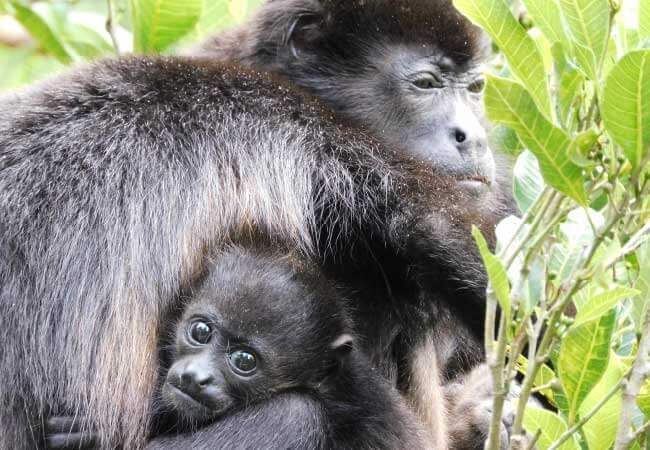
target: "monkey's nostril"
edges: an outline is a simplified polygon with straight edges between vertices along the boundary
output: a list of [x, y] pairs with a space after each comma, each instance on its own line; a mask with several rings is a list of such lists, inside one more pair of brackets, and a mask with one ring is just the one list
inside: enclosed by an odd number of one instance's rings
[[466, 141], [467, 137], [466, 133], [459, 129], [456, 129], [455, 132], [455, 138], [458, 143], [462, 143]]

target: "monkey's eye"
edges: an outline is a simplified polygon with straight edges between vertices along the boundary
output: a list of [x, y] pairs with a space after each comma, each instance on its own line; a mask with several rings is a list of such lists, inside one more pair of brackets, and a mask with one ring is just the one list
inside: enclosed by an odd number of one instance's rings
[[212, 336], [212, 330], [210, 326], [204, 322], [198, 321], [193, 323], [190, 327], [189, 334], [191, 340], [198, 344], [203, 345], [207, 344], [210, 340]]
[[229, 363], [233, 371], [240, 376], [250, 376], [255, 373], [257, 366], [257, 358], [253, 352], [246, 350], [235, 350], [228, 354], [227, 357]]
[[434, 89], [443, 87], [443, 82], [440, 76], [433, 73], [422, 73], [417, 76], [413, 83], [417, 88], [425, 90]]
[[485, 85], [485, 79], [483, 78], [477, 78], [468, 85], [467, 88], [470, 92], [475, 93], [479, 93], [483, 92]]

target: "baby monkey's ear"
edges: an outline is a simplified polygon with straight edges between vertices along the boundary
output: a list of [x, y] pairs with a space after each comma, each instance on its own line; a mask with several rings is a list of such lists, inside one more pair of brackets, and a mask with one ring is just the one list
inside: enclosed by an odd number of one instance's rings
[[351, 334], [344, 333], [339, 336], [331, 343], [331, 347], [335, 352], [339, 358], [339, 359], [343, 360], [350, 354], [354, 347], [354, 338]]

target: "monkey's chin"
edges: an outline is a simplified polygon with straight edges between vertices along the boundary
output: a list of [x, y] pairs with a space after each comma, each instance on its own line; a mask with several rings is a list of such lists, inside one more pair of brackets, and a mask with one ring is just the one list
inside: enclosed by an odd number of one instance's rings
[[166, 382], [163, 392], [163, 396], [166, 402], [171, 405], [181, 419], [185, 420], [189, 423], [204, 423], [215, 419], [223, 414], [223, 410], [215, 408], [209, 407], [205, 405], [176, 387]]

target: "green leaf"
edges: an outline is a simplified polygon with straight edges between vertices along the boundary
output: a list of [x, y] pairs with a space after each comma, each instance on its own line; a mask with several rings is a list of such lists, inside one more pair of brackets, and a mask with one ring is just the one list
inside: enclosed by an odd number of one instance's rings
[[64, 64], [68, 64], [72, 62], [72, 58], [66, 50], [64, 46], [57, 36], [43, 18], [33, 10], [17, 1], [11, 1], [14, 16], [28, 31], [33, 38], [37, 41], [40, 47], [53, 56], [59, 61]]
[[513, 186], [515, 198], [520, 210], [525, 213], [534, 203], [541, 194], [545, 184], [539, 168], [538, 162], [534, 155], [529, 151], [524, 151], [518, 158], [514, 167], [513, 172], [514, 177]]
[[587, 396], [603, 376], [608, 364], [612, 334], [615, 326], [616, 313], [612, 311], [598, 321], [589, 322], [581, 326], [571, 328], [562, 341], [558, 365], [558, 374], [569, 403], [569, 423], [574, 424], [580, 406]]
[[161, 52], [177, 41], [192, 30], [200, 18], [202, 10], [202, 0], [130, 0], [131, 19], [133, 28], [134, 44], [134, 49], [138, 52], [146, 53]]
[[608, 44], [610, 21], [610, 11], [608, 0], [560, 0], [561, 8], [572, 36], [572, 40], [564, 43], [568, 46], [572, 44], [577, 61], [581, 68], [591, 80], [599, 80], [600, 68], [607, 49]]
[[604, 292], [590, 298], [581, 306], [575, 319], [574, 326], [579, 326], [591, 321], [599, 319], [608, 312], [622, 299], [636, 297], [641, 293], [637, 290], [621, 286], [615, 287], [611, 286]]
[[[589, 450], [606, 450], [610, 449], [615, 439], [622, 406], [622, 393], [620, 391], [607, 401], [603, 406], [583, 427], [583, 432], [587, 441]], [[588, 414], [616, 385], [626, 372], [625, 367], [616, 354], [610, 350], [610, 357], [608, 366], [602, 378], [590, 393], [584, 401], [579, 410], [581, 416]]]
[[639, 50], [628, 53], [614, 66], [606, 80], [602, 110], [603, 119], [607, 130], [617, 144], [623, 148], [627, 157], [635, 168], [639, 167], [644, 159], [648, 154], [648, 147], [650, 143], [650, 50]]
[[551, 44], [557, 42], [566, 42], [567, 40], [563, 25], [561, 19], [561, 15], [559, 7], [555, 0], [522, 0], [528, 13], [532, 18], [535, 24], [547, 38]]
[[641, 410], [645, 415], [645, 416], [650, 418], [650, 379], [646, 379], [644, 384], [637, 399], [637, 404]]
[[515, 131], [510, 128], [503, 125], [496, 125], [490, 129], [488, 140], [490, 148], [498, 154], [519, 155], [523, 149], [523, 148], [517, 136]]
[[558, 101], [558, 115], [561, 123], [568, 127], [571, 122], [570, 114], [574, 106], [574, 100], [584, 79], [581, 73], [572, 66], [568, 66], [566, 70], [562, 71], [560, 77], [560, 81]]
[[501, 260], [490, 252], [486, 241], [479, 229], [473, 225], [472, 234], [477, 244], [487, 271], [490, 282], [502, 310], [507, 317], [510, 317], [511, 310], [510, 287], [506, 272]]
[[650, 1], [646, 0], [640, 0], [639, 5], [639, 25], [640, 39], [644, 40], [650, 37]]
[[[553, 442], [557, 440], [568, 429], [567, 425], [563, 419], [554, 413], [550, 411], [535, 407], [527, 407], [525, 411], [523, 422], [524, 427], [529, 434], [534, 435], [539, 431], [541, 433], [536, 446], [539, 450], [545, 450], [549, 448]], [[560, 450], [573, 450], [577, 448], [573, 441], [570, 439], [558, 448]]]
[[454, 0], [454, 5], [473, 21], [486, 30], [505, 55], [512, 71], [526, 86], [539, 109], [547, 117], [552, 117], [548, 81], [541, 54], [537, 45], [511, 13], [509, 8], [504, 0]]
[[488, 75], [488, 80], [485, 92], [485, 103], [488, 116], [492, 121], [504, 124], [514, 129], [522, 142], [538, 159], [542, 174], [549, 185], [571, 197], [581, 205], [587, 205], [587, 198], [584, 188], [581, 168], [572, 162], [567, 154], [571, 141], [564, 131], [554, 126], [540, 113], [528, 92], [518, 83], [505, 79]]

